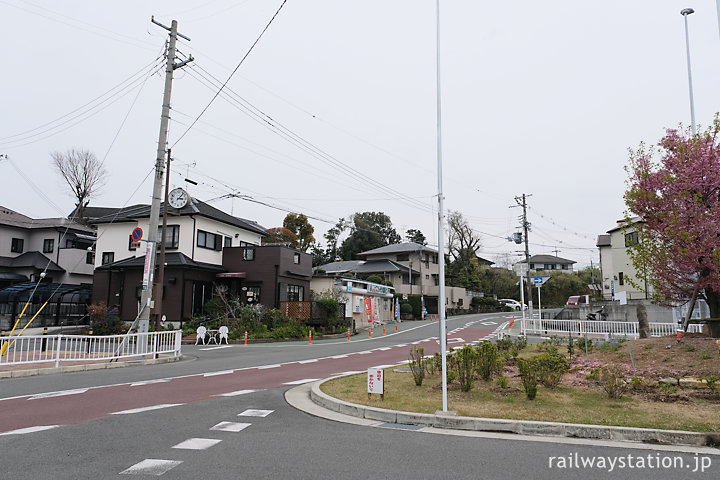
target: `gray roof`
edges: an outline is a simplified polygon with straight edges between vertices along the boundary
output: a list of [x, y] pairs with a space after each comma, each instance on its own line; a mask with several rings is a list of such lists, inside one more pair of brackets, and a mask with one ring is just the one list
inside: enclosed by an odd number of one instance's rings
[[[168, 208], [168, 217], [174, 216], [183, 216], [198, 215], [206, 217], [256, 233], [266, 236], [266, 229], [254, 221], [232, 216], [195, 198], [191, 198], [187, 205], [181, 209]], [[107, 213], [91, 220], [91, 224], [96, 224], [113, 223], [135, 221], [139, 218], [148, 218], [150, 215], [150, 205], [139, 204], [134, 206], [112, 209], [107, 209], [104, 207], [94, 207], [97, 209], [105, 209]]]
[[0, 257], [0, 267], [13, 268], [33, 268], [39, 270], [47, 269], [49, 271], [65, 272], [65, 270], [57, 264], [39, 252], [37, 251], [28, 251], [16, 257]]
[[363, 256], [372, 255], [385, 254], [408, 253], [417, 252], [419, 251], [433, 253], [437, 254], [437, 250], [431, 248], [414, 242], [406, 242], [402, 243], [392, 244], [366, 251], [358, 254]]
[[[529, 258], [530, 263], [543, 263], [566, 264], [574, 264], [578, 262], [551, 255], [534, 255]], [[517, 263], [527, 263], [523, 260]]]
[[637, 216], [629, 219], [629, 221], [626, 219], [618, 220], [616, 226], [605, 233], [609, 234], [615, 231], [623, 229], [631, 226], [638, 223], [644, 223], [644, 218]]
[[34, 219], [14, 211], [4, 206], [0, 206], [0, 225], [9, 226], [24, 229], [37, 230], [41, 229], [62, 230], [66, 229], [85, 232], [94, 235], [94, 231], [90, 228], [65, 218], [52, 218]]
[[[165, 261], [166, 267], [184, 267], [196, 269], [223, 272], [227, 271], [223, 266], [195, 261], [180, 252], [172, 252], [165, 255]], [[96, 270], [119, 270], [139, 268], [144, 268], [145, 256], [139, 257], [131, 257], [97, 267]], [[157, 257], [160, 257], [158, 252]]]
[[598, 247], [611, 246], [611, 235], [598, 235], [596, 246]]
[[[376, 260], [367, 260], [369, 261], [358, 260], [334, 262], [316, 267], [312, 270], [315, 272], [322, 270], [329, 274], [340, 274], [344, 273], [363, 274], [381, 273], [404, 272], [408, 272], [408, 267], [387, 259], [380, 259]], [[412, 269], [413, 274], [420, 273], [416, 270]]]

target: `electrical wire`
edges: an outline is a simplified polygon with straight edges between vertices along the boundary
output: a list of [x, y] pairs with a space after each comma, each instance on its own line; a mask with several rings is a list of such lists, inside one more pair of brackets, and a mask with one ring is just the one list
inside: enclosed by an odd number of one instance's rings
[[170, 148], [174, 148], [175, 145], [182, 140], [209, 108], [235, 74], [239, 68], [244, 62], [263, 36], [287, 2], [287, 0], [283, 0], [280, 6], [255, 41], [250, 47], [233, 71], [225, 81], [221, 87], [197, 117], [173, 144]]

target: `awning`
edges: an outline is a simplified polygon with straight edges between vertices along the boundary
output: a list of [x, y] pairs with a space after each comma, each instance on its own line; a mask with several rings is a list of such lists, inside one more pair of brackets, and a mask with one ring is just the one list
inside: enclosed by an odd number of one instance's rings
[[12, 273], [0, 273], [0, 280], [9, 280], [16, 281], [14, 280], [21, 281], [26, 281], [28, 280], [26, 276], [18, 274]]
[[302, 277], [309, 277], [312, 275], [305, 272], [291, 270], [287, 270], [287, 272], [286, 273], [290, 275]]
[[246, 278], [246, 273], [244, 272], [229, 272], [227, 273], [220, 273], [216, 274], [216, 278]]
[[91, 242], [95, 242], [97, 238], [95, 237], [97, 236], [82, 234], [76, 233], [75, 236], [77, 239], [89, 241]]

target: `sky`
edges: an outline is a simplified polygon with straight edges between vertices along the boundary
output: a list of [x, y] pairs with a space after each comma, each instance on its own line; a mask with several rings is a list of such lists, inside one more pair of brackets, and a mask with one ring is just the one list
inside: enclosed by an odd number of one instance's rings
[[115, 207], [150, 202], [164, 85], [163, 50], [168, 32], [150, 21], [152, 16], [166, 27], [177, 19], [180, 33], [191, 39], [177, 42], [181, 58], [195, 59], [174, 73], [168, 146], [172, 148], [171, 187], [184, 187], [194, 197], [234, 215], [256, 221], [267, 228], [281, 226], [287, 211], [308, 215], [318, 239], [341, 218], [363, 211], [384, 211], [402, 236], [409, 229], [421, 229], [432, 246], [438, 243], [437, 72], [440, 78], [442, 181], [445, 209], [461, 212], [483, 242], [478, 254], [499, 264], [518, 260], [522, 247], [506, 240], [520, 227], [516, 197], [527, 195], [530, 254], [554, 254], [576, 261], [580, 268], [599, 261], [595, 240], [624, 216], [628, 148], [657, 143], [667, 129], [691, 124], [683, 7], [696, 9], [688, 18], [696, 123], [707, 126], [720, 108], [720, 39], [716, 6], [712, 0], [552, 1], [509, 0], [501, 4], [466, 0], [440, 0], [440, 59], [438, 71], [435, 0], [184, 0], [126, 1], [121, 5], [87, 0], [0, 0], [2, 51], [0, 142], [1, 205], [35, 218], [68, 216], [75, 200], [52, 164], [50, 152], [85, 148], [104, 161], [108, 180], [90, 205]]

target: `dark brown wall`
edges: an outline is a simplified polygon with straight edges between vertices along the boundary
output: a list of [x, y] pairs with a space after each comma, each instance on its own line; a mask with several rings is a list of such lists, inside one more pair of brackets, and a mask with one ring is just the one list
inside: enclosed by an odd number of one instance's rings
[[[286, 247], [278, 246], [257, 246], [253, 247], [227, 247], [223, 249], [223, 266], [230, 272], [242, 272], [246, 274], [242, 284], [246, 286], [261, 286], [260, 304], [275, 308], [279, 307], [278, 287], [279, 283], [288, 283], [304, 287], [305, 302], [309, 300], [310, 286], [310, 281], [312, 273], [312, 255]], [[255, 249], [255, 259], [250, 261], [243, 260], [243, 251], [247, 248]], [[300, 253], [300, 264], [293, 263], [295, 253]], [[301, 276], [289, 274], [288, 271], [299, 272]]]

